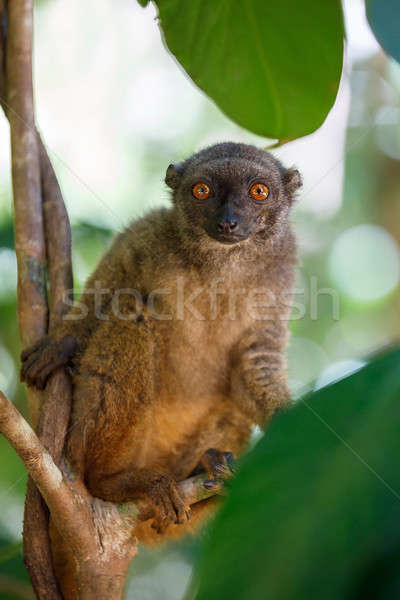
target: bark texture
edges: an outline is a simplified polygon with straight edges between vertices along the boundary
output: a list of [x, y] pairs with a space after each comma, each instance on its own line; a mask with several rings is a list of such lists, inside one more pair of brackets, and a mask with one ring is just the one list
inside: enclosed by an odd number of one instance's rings
[[[151, 504], [144, 499], [119, 505], [101, 500], [90, 495], [85, 487], [68, 479], [54, 461], [30, 426], [7, 398], [0, 391], [0, 430], [20, 456], [37, 487], [40, 491], [52, 515], [55, 525], [72, 551], [76, 562], [76, 576], [80, 600], [120, 600], [123, 596], [126, 575], [131, 561], [137, 550], [134, 534], [136, 524], [151, 517], [154, 513]], [[187, 504], [193, 504], [215, 494], [217, 489], [208, 490], [203, 486], [208, 474], [203, 474], [187, 479], [179, 484]]]
[[[71, 259], [71, 235], [69, 221], [58, 182], [41, 138], [37, 134], [40, 160], [42, 203], [50, 288], [50, 310], [49, 333], [60, 322], [66, 309], [63, 297], [73, 286]], [[53, 567], [49, 529], [49, 511], [33, 481], [29, 478], [25, 505], [24, 526], [24, 560], [37, 596], [53, 600], [61, 598]], [[43, 403], [37, 428], [38, 436], [57, 464], [59, 465], [69, 420], [72, 400], [72, 388], [70, 378], [64, 369], [60, 369], [52, 375], [44, 392]]]
[[[18, 312], [20, 339], [23, 347], [28, 346], [43, 336], [47, 330], [48, 313], [46, 296], [45, 273], [46, 254], [45, 250], [41, 201], [39, 155], [34, 119], [34, 107], [32, 83], [32, 41], [33, 19], [33, 0], [7, 3], [7, 27], [6, 76], [7, 85], [6, 92], [7, 115], [10, 123], [15, 242], [15, 246], [18, 268]], [[37, 391], [29, 390], [28, 401], [32, 424], [36, 425], [40, 407], [40, 396]]]

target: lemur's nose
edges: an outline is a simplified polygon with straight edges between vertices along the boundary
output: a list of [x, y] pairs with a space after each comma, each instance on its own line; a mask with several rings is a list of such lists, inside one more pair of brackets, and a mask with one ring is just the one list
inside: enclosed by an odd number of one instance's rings
[[236, 230], [238, 226], [238, 222], [234, 220], [226, 220], [219, 222], [217, 226], [220, 233], [228, 234], [232, 233]]

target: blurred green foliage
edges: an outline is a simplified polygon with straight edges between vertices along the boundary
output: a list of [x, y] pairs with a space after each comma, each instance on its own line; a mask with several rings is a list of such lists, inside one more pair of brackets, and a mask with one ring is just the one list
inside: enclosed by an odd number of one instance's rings
[[319, 598], [326, 600], [369, 598], [389, 600], [400, 596], [399, 560], [400, 556], [400, 474], [396, 458], [398, 454], [398, 425], [400, 421], [400, 351], [396, 350], [371, 362], [359, 372], [300, 400], [296, 406], [274, 420], [267, 433], [243, 461], [242, 467], [232, 486], [224, 507], [218, 515], [206, 541], [194, 582], [197, 600], [255, 600], [266, 596], [280, 600]]
[[35, 597], [31, 588], [28, 575], [23, 564], [22, 546], [22, 542], [10, 544], [7, 539], [3, 539], [0, 535], [0, 596], [1, 600], [34, 600]]

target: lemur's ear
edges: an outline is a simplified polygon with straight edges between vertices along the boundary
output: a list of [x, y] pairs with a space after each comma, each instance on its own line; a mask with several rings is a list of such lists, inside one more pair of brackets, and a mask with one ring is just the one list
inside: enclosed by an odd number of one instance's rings
[[283, 176], [283, 182], [286, 190], [289, 196], [293, 196], [297, 189], [299, 189], [302, 185], [302, 178], [300, 172], [295, 168], [293, 167], [286, 170]]
[[181, 178], [182, 172], [182, 168], [181, 164], [177, 163], [171, 163], [167, 169], [165, 178], [165, 182], [172, 190], [176, 190], [179, 186]]

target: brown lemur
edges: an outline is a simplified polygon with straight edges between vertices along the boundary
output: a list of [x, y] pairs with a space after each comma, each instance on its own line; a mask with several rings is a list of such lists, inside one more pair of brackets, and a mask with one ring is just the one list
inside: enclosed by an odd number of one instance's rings
[[[210, 461], [209, 449], [214, 449], [214, 462], [224, 462], [224, 453], [240, 454], [245, 449], [253, 424], [265, 425], [276, 409], [288, 403], [285, 357], [297, 245], [288, 218], [301, 179], [297, 169], [287, 169], [268, 152], [245, 144], [221, 143], [200, 151], [181, 163], [168, 166], [165, 181], [172, 190], [172, 207], [150, 212], [119, 235], [87, 283], [85, 292], [67, 316], [56, 335], [43, 339], [22, 354], [22, 380], [43, 389], [50, 374], [58, 367], [74, 362], [74, 400], [65, 454], [74, 471], [81, 475], [93, 496], [120, 503], [144, 496], [152, 500], [156, 515], [151, 524], [167, 537], [177, 529], [184, 531], [190, 515], [176, 484]], [[192, 517], [202, 510], [201, 503], [192, 508]]]

